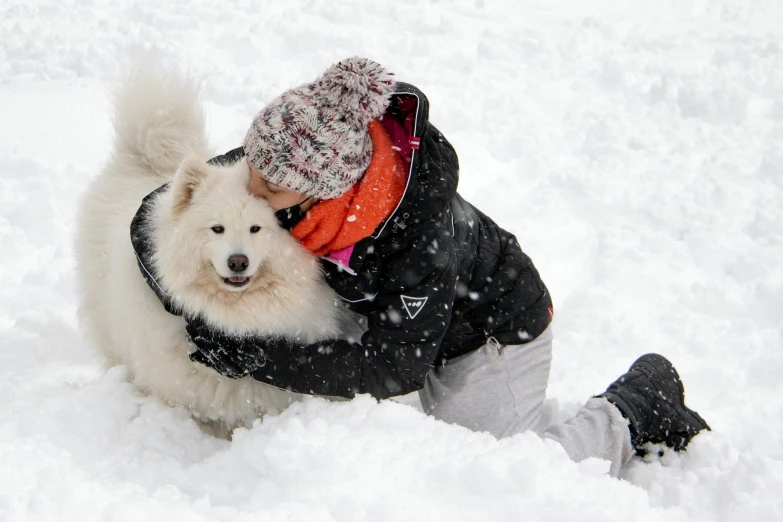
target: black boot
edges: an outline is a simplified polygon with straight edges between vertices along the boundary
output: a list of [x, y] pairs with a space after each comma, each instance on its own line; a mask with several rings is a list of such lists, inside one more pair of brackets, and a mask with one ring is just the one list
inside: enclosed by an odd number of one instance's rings
[[647, 453], [643, 446], [648, 443], [658, 444], [662, 443], [676, 451], [684, 449], [693, 437], [703, 429], [711, 430], [706, 422], [694, 411], [687, 408], [684, 403], [684, 387], [675, 369], [667, 359], [657, 354], [647, 354], [636, 360], [627, 373], [616, 380], [600, 397], [604, 397], [616, 406], [629, 422], [632, 443], [638, 455], [643, 456]]

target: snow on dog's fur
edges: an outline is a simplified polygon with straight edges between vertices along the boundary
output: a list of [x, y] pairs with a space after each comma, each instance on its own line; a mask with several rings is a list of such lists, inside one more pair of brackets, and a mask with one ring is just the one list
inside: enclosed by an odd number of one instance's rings
[[153, 262], [162, 287], [185, 313], [203, 314], [210, 323], [232, 333], [258, 332], [298, 337], [306, 343], [338, 335], [340, 311], [335, 305], [334, 294], [322, 279], [317, 260], [277, 225], [272, 209], [247, 193], [250, 172], [244, 160], [230, 166], [210, 166], [203, 160], [211, 155], [206, 144], [203, 115], [195, 85], [185, 77], [148, 66], [136, 69], [115, 100], [114, 124], [116, 135], [114, 153], [101, 174], [88, 187], [80, 208], [76, 245], [81, 324], [109, 364], [126, 364], [137, 385], [173, 405], [188, 407], [197, 418], [233, 425], [246, 423], [260, 414], [286, 407], [299, 396], [259, 383], [251, 378], [227, 379], [208, 367], [191, 362], [183, 318], [167, 313], [140, 274], [130, 240], [129, 225], [144, 196], [173, 179], [171, 187], [155, 199], [151, 216], [152, 236], [157, 247]]

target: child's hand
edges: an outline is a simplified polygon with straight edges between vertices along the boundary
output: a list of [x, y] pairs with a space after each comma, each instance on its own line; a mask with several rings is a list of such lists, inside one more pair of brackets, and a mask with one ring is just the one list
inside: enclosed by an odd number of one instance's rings
[[266, 358], [263, 348], [259, 343], [259, 339], [230, 336], [209, 327], [200, 317], [187, 320], [186, 327], [189, 341], [196, 349], [189, 356], [192, 361], [200, 363], [212, 368], [221, 374], [232, 379], [244, 377], [250, 373], [257, 370], [266, 364]]

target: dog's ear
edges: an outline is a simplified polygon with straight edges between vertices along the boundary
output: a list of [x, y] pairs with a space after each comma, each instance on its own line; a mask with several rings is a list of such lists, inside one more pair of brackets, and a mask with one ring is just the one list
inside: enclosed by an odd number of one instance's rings
[[175, 217], [180, 216], [189, 205], [195, 191], [206, 177], [207, 172], [206, 164], [203, 159], [193, 156], [189, 156], [183, 160], [174, 178], [172, 187], [174, 198], [172, 212]]

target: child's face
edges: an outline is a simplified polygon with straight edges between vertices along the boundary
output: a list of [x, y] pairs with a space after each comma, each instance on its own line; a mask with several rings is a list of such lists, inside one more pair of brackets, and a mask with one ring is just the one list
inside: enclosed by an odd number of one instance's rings
[[305, 202], [309, 199], [308, 196], [279, 186], [271, 183], [265, 180], [258, 169], [248, 161], [251, 172], [251, 179], [247, 190], [256, 197], [265, 200], [275, 211], [291, 207]]

